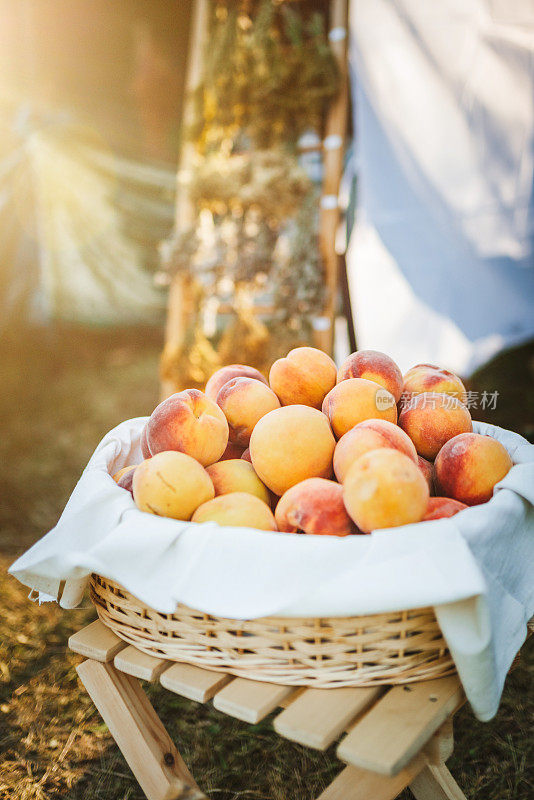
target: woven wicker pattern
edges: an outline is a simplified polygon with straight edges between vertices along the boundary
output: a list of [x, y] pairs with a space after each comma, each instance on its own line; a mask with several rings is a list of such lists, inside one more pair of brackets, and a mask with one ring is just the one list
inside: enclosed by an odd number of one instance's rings
[[239, 621], [214, 617], [179, 604], [174, 614], [163, 614], [145, 606], [127, 591], [112, 581], [93, 575], [91, 581], [91, 596], [101, 620], [124, 640], [148, 654], [175, 661], [181, 661], [247, 678], [290, 685], [303, 685], [326, 688], [402, 683], [440, 677], [454, 672], [454, 665], [431, 608], [366, 616], [326, 618], [264, 618], [246, 621]]

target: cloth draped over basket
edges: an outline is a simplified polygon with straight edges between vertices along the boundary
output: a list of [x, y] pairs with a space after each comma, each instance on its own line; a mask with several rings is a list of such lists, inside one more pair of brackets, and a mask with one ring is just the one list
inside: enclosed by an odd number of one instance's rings
[[493, 436], [507, 446], [515, 465], [498, 487], [489, 503], [465, 510], [452, 518], [344, 538], [265, 532], [242, 528], [222, 528], [212, 522], [200, 525], [151, 516], [136, 509], [130, 494], [116, 485], [111, 476], [118, 468], [142, 460], [139, 439], [146, 417], [125, 421], [104, 437], [83, 473], [56, 527], [13, 564], [9, 571], [43, 600], [58, 599], [63, 608], [78, 606], [92, 572], [119, 583], [149, 607], [171, 614], [179, 603], [209, 614], [236, 619], [253, 619], [261, 617], [342, 617], [433, 607], [475, 715], [486, 721], [496, 714], [506, 674], [527, 633], [527, 622], [534, 613], [534, 447], [519, 435], [482, 423], [474, 423], [475, 431]]

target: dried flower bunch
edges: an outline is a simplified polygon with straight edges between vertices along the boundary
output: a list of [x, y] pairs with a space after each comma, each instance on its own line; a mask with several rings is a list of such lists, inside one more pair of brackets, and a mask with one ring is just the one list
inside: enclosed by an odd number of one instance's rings
[[310, 3], [273, 2], [239, 3], [229, 1], [212, 3], [208, 46], [205, 53], [203, 80], [195, 95], [196, 119], [188, 133], [195, 145], [196, 162], [191, 164], [187, 190], [197, 213], [193, 227], [178, 232], [165, 249], [166, 268], [171, 273], [181, 272], [188, 284], [191, 301], [187, 333], [180, 347], [163, 353], [162, 376], [181, 386], [185, 380], [200, 386], [214, 366], [243, 357], [244, 349], [251, 364], [265, 369], [287, 347], [310, 343], [312, 320], [323, 308], [323, 271], [318, 244], [318, 189], [298, 159], [298, 139], [305, 130], [319, 130], [328, 103], [338, 88], [337, 69], [324, 31], [324, 15], [310, 9]]
[[319, 129], [326, 106], [335, 94], [338, 86], [338, 71], [325, 34], [325, 19], [328, 3], [293, 3], [268, 0], [245, 3], [234, 0], [224, 0], [214, 4], [209, 33], [209, 45], [206, 49], [204, 79], [197, 93], [197, 120], [191, 133], [203, 151], [218, 149], [224, 140], [234, 141], [244, 134], [260, 148], [294, 145], [302, 133], [310, 129]]

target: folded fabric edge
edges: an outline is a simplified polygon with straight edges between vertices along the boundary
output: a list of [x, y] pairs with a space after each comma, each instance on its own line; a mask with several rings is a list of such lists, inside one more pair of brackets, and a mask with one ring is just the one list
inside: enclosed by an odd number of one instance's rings
[[24, 570], [20, 571], [13, 569], [14, 564], [8, 568], [7, 572], [15, 577], [16, 579], [30, 590], [29, 599], [33, 601], [48, 602], [49, 600], [58, 601], [62, 581], [59, 579], [47, 577]]

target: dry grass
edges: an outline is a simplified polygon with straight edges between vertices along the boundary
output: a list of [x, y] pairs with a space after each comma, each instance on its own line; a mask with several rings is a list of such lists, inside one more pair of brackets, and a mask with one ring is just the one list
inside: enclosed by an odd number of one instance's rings
[[[27, 590], [4, 573], [13, 557], [53, 524], [79, 473], [101, 435], [123, 418], [147, 412], [157, 402], [156, 369], [159, 340], [144, 333], [109, 336], [56, 330], [46, 341], [41, 337], [17, 342], [17, 348], [6, 351], [0, 376], [5, 390], [0, 405], [5, 432], [0, 442], [0, 472], [4, 555], [0, 557], [0, 732], [0, 800], [141, 800], [143, 796], [83, 689], [78, 684], [74, 667], [78, 659], [64, 650], [67, 636], [93, 617], [92, 608], [65, 612], [53, 605], [35, 606], [27, 601]], [[201, 706], [154, 687], [149, 690], [153, 702], [202, 787], [216, 800], [312, 800], [340, 769], [332, 750], [322, 755], [276, 737], [269, 720], [251, 727], [218, 713], [210, 706]], [[524, 647], [521, 664], [508, 679], [498, 717], [490, 723], [478, 723], [466, 708], [457, 716], [457, 751], [448, 765], [470, 800], [530, 800], [534, 795], [532, 719], [534, 711], [531, 677], [534, 672], [534, 645], [532, 641]], [[491, 389], [491, 371], [477, 379]], [[507, 381], [501, 368], [497, 376], [504, 388]], [[522, 365], [532, 358], [531, 351], [521, 356]], [[511, 379], [517, 393], [518, 376]], [[514, 427], [505, 417], [499, 421]]]

